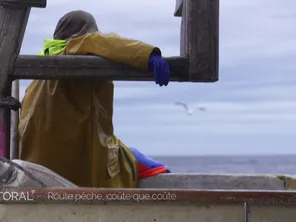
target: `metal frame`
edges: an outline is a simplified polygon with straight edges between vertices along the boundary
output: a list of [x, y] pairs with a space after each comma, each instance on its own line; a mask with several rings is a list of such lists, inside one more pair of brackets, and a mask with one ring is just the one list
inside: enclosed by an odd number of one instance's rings
[[[11, 89], [13, 80], [24, 79], [33, 79], [98, 78], [127, 81], [153, 81], [151, 73], [141, 71], [137, 69], [103, 59], [99, 57], [89, 56], [28, 56], [19, 54], [31, 7], [45, 8], [47, 0], [0, 0], [0, 81], [0, 156], [7, 158], [17, 158], [17, 145], [18, 143], [16, 135], [10, 136], [11, 116], [10, 110], [17, 111], [21, 105], [17, 98], [11, 97]], [[186, 82], [214, 82], [218, 81], [218, 76], [219, 16], [219, 0], [183, 0], [182, 6], [181, 49], [181, 56], [166, 58], [169, 64], [172, 76], [171, 81]], [[13, 134], [16, 133], [15, 125], [17, 122], [18, 114], [14, 115], [14, 127]], [[10, 151], [10, 138], [12, 146]]]

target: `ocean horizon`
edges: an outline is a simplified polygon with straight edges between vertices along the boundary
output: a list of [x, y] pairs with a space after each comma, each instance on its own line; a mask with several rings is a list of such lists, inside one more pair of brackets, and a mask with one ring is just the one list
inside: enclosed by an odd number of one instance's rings
[[170, 170], [174, 173], [197, 173], [220, 174], [296, 174], [296, 154], [283, 154], [275, 155], [277, 154], [267, 155], [220, 155], [206, 155], [184, 156], [163, 156], [165, 155], [151, 156], [151, 157], [167, 165]]

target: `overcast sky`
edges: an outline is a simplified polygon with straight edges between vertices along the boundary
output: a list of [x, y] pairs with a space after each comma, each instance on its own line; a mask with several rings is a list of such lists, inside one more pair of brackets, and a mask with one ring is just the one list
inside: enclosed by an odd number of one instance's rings
[[[171, 83], [165, 88], [156, 86], [153, 82], [116, 82], [114, 122], [116, 134], [126, 145], [136, 147], [147, 154], [156, 155], [188, 155], [211, 154], [279, 154], [296, 153], [296, 72], [296, 0], [221, 0], [220, 7], [220, 80], [216, 83]], [[35, 54], [42, 48], [44, 38], [52, 38], [52, 34], [59, 17], [71, 10], [81, 9], [91, 12], [95, 17], [102, 32], [115, 32], [123, 36], [141, 40], [161, 48], [164, 56], [174, 56], [179, 55], [179, 32], [181, 19], [173, 16], [175, 5], [175, 0], [151, 0], [147, 1], [129, 0], [122, 1], [118, 0], [99, 1], [93, 0], [48, 0], [48, 7], [44, 9], [33, 9], [29, 22], [21, 54]], [[200, 105], [207, 108], [207, 112], [195, 112], [193, 116], [188, 116], [182, 108], [174, 105], [175, 101], [183, 101], [193, 105]], [[21, 97], [28, 85], [29, 81], [21, 81]]]

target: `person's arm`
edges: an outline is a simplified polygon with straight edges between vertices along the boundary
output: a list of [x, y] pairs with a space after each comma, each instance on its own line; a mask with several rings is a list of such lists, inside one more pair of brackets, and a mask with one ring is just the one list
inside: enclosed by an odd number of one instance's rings
[[83, 36], [70, 40], [67, 45], [65, 50], [65, 54], [72, 55], [80, 55], [93, 54], [113, 61], [122, 63], [147, 71], [148, 69], [148, 64], [151, 54], [161, 56], [161, 52], [159, 48], [153, 46], [140, 41], [124, 38], [119, 36], [115, 34], [111, 34], [105, 35], [97, 32], [95, 33], [87, 34]]

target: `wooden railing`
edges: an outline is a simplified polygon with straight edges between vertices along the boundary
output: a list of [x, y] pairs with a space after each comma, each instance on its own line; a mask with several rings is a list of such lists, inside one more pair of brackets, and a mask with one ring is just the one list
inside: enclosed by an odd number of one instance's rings
[[[152, 74], [143, 72], [134, 68], [108, 61], [98, 57], [86, 56], [49, 56], [44, 57], [19, 55], [31, 7], [46, 8], [46, 0], [0, 0], [0, 156], [8, 158], [15, 158], [10, 155], [10, 136], [11, 110], [18, 110], [20, 107], [20, 102], [11, 96], [11, 88], [13, 80], [24, 79], [47, 79], [76, 78], [101, 78], [114, 80], [131, 81], [153, 81]], [[171, 81], [186, 82], [214, 82], [218, 81], [218, 70], [219, 64], [218, 60], [219, 44], [219, 0], [182, 0], [182, 15], [180, 56], [167, 58], [170, 68], [172, 77]], [[13, 138], [17, 140], [17, 138], [14, 134]], [[16, 140], [14, 144], [18, 144]]]

